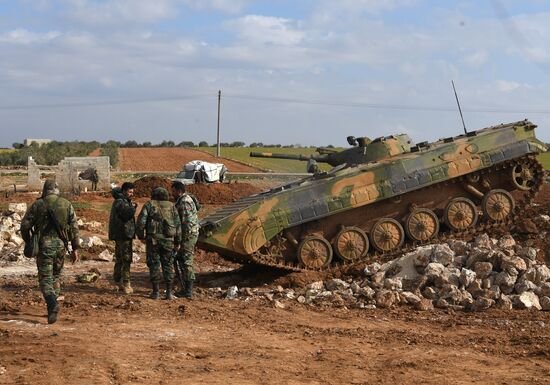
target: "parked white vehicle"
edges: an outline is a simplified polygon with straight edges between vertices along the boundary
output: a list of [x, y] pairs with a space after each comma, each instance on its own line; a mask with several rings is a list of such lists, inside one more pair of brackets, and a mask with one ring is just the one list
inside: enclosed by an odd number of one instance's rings
[[178, 181], [184, 184], [203, 183], [223, 182], [226, 172], [228, 171], [224, 164], [218, 163], [210, 163], [198, 160], [193, 160], [183, 166], [182, 170], [173, 181]]

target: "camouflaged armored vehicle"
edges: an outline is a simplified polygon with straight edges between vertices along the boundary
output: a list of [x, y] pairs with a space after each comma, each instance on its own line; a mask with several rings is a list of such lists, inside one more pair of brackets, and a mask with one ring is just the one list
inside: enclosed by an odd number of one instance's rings
[[331, 170], [240, 200], [203, 219], [199, 244], [200, 248], [216, 251], [225, 257], [242, 261], [296, 269], [322, 269], [341, 263], [352, 263], [378, 256], [401, 252], [419, 244], [442, 240], [450, 236], [463, 236], [510, 223], [525, 205], [529, 204], [542, 185], [544, 172], [534, 155], [545, 150], [544, 144], [535, 138], [535, 125], [526, 120], [487, 128], [434, 142], [412, 143], [407, 135], [381, 137], [374, 140], [349, 138], [354, 147], [342, 151], [322, 154], [313, 158], [338, 166]]

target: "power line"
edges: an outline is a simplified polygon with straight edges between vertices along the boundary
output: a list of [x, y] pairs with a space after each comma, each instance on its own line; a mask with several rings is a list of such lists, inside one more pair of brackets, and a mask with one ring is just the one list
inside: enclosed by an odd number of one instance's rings
[[[337, 101], [293, 98], [275, 97], [241, 94], [235, 94], [227, 93], [222, 96], [225, 99], [239, 99], [260, 102], [313, 105], [341, 107], [412, 111], [445, 112], [455, 112], [455, 108], [448, 106], [391, 104], [348, 101]], [[179, 96], [135, 99], [129, 99], [98, 101], [42, 104], [26, 105], [12, 105], [0, 106], [0, 110], [23, 110], [57, 108], [64, 108], [106, 106], [124, 105], [165, 102], [173, 101], [192, 100], [208, 97], [218, 97], [217, 93], [202, 93]], [[462, 111], [478, 113], [504, 113], [527, 114], [550, 114], [550, 108], [531, 108], [517, 107], [513, 108], [495, 107], [466, 108]]]
[[[455, 107], [437, 106], [409, 105], [391, 104], [386, 104], [359, 102], [343, 102], [333, 101], [311, 100], [292, 98], [286, 98], [270, 97], [236, 94], [226, 94], [225, 97], [258, 101], [266, 101], [282, 103], [289, 103], [315, 105], [346, 107], [368, 108], [379, 109], [402, 110], [428, 111], [437, 112], [455, 112]], [[463, 108], [463, 111], [473, 112], [494, 113], [517, 113], [550, 114], [550, 108], [546, 109], [539, 109], [521, 108], [511, 109], [509, 108], [483, 107], [481, 108]]]
[[23, 105], [14, 105], [0, 106], [0, 110], [18, 110], [37, 109], [60, 108], [87, 107], [99, 106], [124, 105], [134, 104], [151, 103], [172, 101], [191, 100], [211, 96], [211, 94], [195, 94], [182, 96], [164, 97], [153, 98], [133, 99], [110, 100], [102, 101], [77, 102], [57, 103], [45, 104]]

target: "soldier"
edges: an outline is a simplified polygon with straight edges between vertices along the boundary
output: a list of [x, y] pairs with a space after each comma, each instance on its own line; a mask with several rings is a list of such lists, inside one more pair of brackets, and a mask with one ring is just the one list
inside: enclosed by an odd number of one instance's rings
[[177, 251], [181, 242], [181, 222], [177, 211], [173, 204], [169, 201], [169, 195], [167, 189], [158, 187], [153, 190], [151, 198], [143, 207], [138, 217], [136, 228], [136, 232], [139, 238], [146, 241], [147, 264], [150, 271], [150, 277], [152, 284], [152, 291], [150, 298], [155, 299], [159, 299], [159, 286], [161, 278], [161, 266], [166, 288], [166, 299], [170, 300], [174, 298], [172, 292], [172, 283], [174, 275], [173, 256]]
[[172, 183], [172, 188], [173, 194], [176, 199], [175, 206], [180, 216], [182, 229], [182, 242], [176, 258], [177, 263], [175, 268], [179, 268], [179, 274], [181, 275], [183, 288], [176, 294], [179, 297], [192, 298], [193, 285], [195, 278], [193, 263], [195, 247], [198, 237], [200, 228], [198, 216], [198, 212], [200, 205], [195, 197], [187, 193], [183, 183], [177, 181]]
[[310, 173], [316, 174], [320, 172], [320, 170], [316, 160], [312, 158], [311, 157], [308, 161], [307, 166], [307, 172]]
[[92, 191], [97, 191], [97, 185], [99, 180], [99, 176], [98, 175], [97, 170], [94, 169], [91, 176], [92, 187]]
[[64, 259], [70, 241], [72, 247], [71, 259], [74, 264], [79, 258], [77, 250], [79, 246], [79, 231], [76, 223], [77, 219], [72, 204], [67, 200], [59, 196], [57, 185], [54, 180], [46, 180], [43, 189], [42, 195], [27, 211], [21, 223], [21, 230], [22, 236], [26, 243], [37, 242], [38, 249], [31, 253], [36, 254], [39, 286], [47, 304], [48, 316], [48, 323], [51, 324], [56, 322], [59, 311], [59, 306], [57, 301], [61, 288], [59, 279], [64, 265]]
[[133, 251], [132, 246], [132, 241], [135, 236], [135, 221], [134, 217], [137, 206], [137, 204], [131, 201], [134, 193], [134, 185], [129, 182], [124, 182], [120, 188], [113, 188], [112, 193], [114, 200], [111, 209], [109, 223], [109, 239], [115, 241], [115, 261], [113, 277], [118, 289], [123, 291], [127, 294], [133, 293], [130, 281], [130, 269]]

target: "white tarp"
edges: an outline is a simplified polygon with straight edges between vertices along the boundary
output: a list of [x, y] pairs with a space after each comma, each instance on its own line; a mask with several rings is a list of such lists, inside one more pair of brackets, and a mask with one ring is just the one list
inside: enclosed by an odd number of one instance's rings
[[223, 179], [224, 174], [228, 171], [224, 164], [218, 163], [211, 163], [198, 160], [193, 160], [183, 166], [182, 172], [177, 176], [176, 180], [182, 181], [184, 184], [193, 183], [196, 181], [209, 182], [207, 183], [217, 182]]

